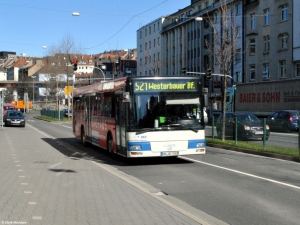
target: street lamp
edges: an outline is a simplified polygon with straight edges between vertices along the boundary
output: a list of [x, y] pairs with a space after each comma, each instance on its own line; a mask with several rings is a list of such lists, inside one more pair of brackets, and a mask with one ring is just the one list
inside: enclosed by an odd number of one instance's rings
[[[103, 74], [103, 77], [105, 82], [106, 77], [105, 77], [105, 73], [103, 72], [103, 70], [98, 67], [93, 67], [94, 69], [97, 69], [100, 70], [102, 73]], [[105, 67], [105, 66], [104, 66]], [[105, 68], [104, 68], [105, 69]]]
[[31, 76], [31, 77], [33, 80], [32, 79], [33, 84], [33, 88], [32, 97], [32, 108], [34, 108], [34, 78], [35, 80], [36, 76]]

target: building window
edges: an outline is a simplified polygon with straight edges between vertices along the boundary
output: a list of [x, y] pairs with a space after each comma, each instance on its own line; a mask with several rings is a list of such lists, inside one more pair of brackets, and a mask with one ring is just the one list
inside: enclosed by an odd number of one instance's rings
[[255, 13], [251, 13], [253, 14], [250, 14], [251, 24], [251, 29], [255, 29], [256, 27], [256, 20]]
[[142, 52], [142, 45], [140, 45], [140, 52]]
[[145, 36], [147, 36], [147, 28], [145, 28]]
[[214, 14], [214, 21], [215, 23], [219, 23], [220, 21], [220, 14], [218, 12]]
[[151, 49], [151, 41], [149, 41], [149, 49]]
[[235, 15], [240, 15], [242, 11], [242, 5], [243, 4], [239, 3], [235, 5]]
[[270, 24], [270, 9], [268, 8], [269, 9], [264, 9], [264, 25], [267, 26]]
[[264, 45], [264, 53], [268, 53], [270, 50], [270, 37], [271, 36], [267, 35], [263, 37]]
[[250, 45], [249, 43], [250, 50], [250, 54], [255, 54], [255, 39], [250, 39]]
[[147, 64], [147, 56], [145, 56], [145, 64]]
[[281, 20], [284, 21], [288, 19], [288, 9], [287, 5], [283, 5], [282, 7], [281, 5]]
[[145, 43], [145, 50], [147, 50], [147, 43]]
[[153, 25], [153, 32], [157, 31], [154, 29], [156, 28], [154, 23]]
[[155, 56], [157, 55], [153, 54], [153, 62], [155, 62]]
[[142, 66], [142, 58], [140, 58], [140, 66]]
[[255, 80], [255, 65], [250, 65], [250, 80]]
[[283, 50], [288, 48], [288, 35], [286, 34], [280, 34], [279, 37], [280, 49], [281, 49]]
[[156, 39], [154, 39], [153, 46], [154, 47], [156, 47]]
[[209, 46], [209, 35], [205, 35], [204, 38], [204, 47], [207, 49]]
[[235, 61], [240, 61], [241, 59], [241, 49], [236, 49], [235, 56]]
[[142, 37], [142, 31], [140, 31], [140, 40]]
[[300, 77], [300, 63], [297, 63], [296, 66], [296, 76], [299, 77]]
[[160, 43], [160, 38], [158, 36], [158, 38], [157, 41], [158, 39], [157, 44], [159, 47]]
[[149, 26], [149, 36], [151, 33], [151, 26]]
[[242, 75], [241, 77], [242, 73], [239, 71], [237, 72], [235, 72], [234, 83], [242, 83]]
[[269, 63], [267, 62], [268, 63], [263, 63], [263, 79], [269, 79]]
[[208, 28], [210, 26], [209, 21], [208, 19], [204, 19], [204, 28]]
[[280, 78], [286, 78], [286, 60], [283, 60], [279, 62], [280, 66]]
[[234, 38], [240, 38], [241, 36], [241, 27], [240, 26], [236, 26], [235, 29], [235, 33], [236, 37]]
[[158, 51], [157, 55], [157, 59], [159, 62], [160, 58], [160, 53]]

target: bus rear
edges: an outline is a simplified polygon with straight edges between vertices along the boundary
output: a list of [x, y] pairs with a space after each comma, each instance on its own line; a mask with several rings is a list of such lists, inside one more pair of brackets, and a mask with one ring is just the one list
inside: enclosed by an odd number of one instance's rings
[[4, 114], [9, 110], [17, 110], [16, 106], [14, 104], [8, 103], [4, 103], [3, 106], [3, 114]]

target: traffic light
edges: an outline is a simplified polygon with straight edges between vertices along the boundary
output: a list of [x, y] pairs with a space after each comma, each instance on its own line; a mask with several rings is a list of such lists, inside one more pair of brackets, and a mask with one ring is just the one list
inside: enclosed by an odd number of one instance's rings
[[186, 68], [182, 68], [182, 74], [186, 74]]
[[206, 77], [207, 79], [211, 79], [212, 77], [212, 71], [209, 67], [206, 71]]
[[78, 61], [79, 60], [75, 59], [73, 61], [73, 67], [74, 65], [73, 70], [76, 71], [77, 71], [77, 65]]

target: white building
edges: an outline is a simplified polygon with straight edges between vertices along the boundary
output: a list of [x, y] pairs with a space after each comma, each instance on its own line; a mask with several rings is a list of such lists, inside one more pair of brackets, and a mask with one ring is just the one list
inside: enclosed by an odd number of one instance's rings
[[137, 76], [145, 76], [150, 75], [157, 76], [162, 75], [161, 70], [162, 61], [161, 60], [161, 33], [160, 35], [163, 20], [163, 16], [153, 21], [137, 30]]

